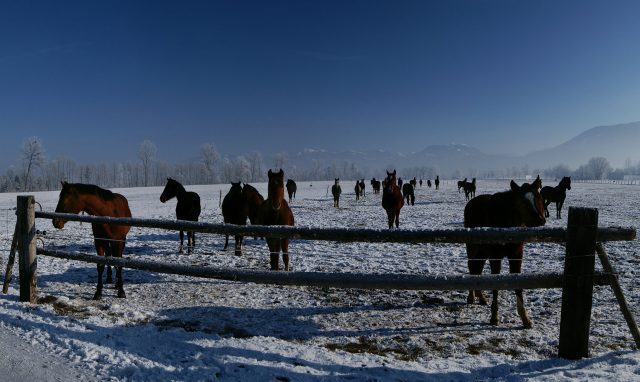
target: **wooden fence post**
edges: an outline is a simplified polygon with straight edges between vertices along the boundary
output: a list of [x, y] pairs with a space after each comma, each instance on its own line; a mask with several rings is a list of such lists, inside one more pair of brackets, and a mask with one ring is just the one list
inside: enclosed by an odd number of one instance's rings
[[17, 196], [17, 219], [18, 237], [19, 261], [20, 291], [20, 301], [35, 303], [37, 302], [37, 285], [36, 281], [37, 277], [36, 241], [35, 218], [35, 200], [33, 196]]
[[568, 217], [566, 252], [562, 296], [562, 301], [559, 346], [559, 357], [573, 360], [588, 357], [588, 348], [592, 303], [593, 279], [595, 260], [596, 238], [598, 219], [598, 210], [589, 208], [578, 208], [570, 207]]

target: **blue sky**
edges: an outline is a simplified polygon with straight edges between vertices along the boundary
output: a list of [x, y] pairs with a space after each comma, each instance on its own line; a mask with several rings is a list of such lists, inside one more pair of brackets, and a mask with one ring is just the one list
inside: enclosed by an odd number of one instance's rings
[[133, 161], [139, 143], [148, 138], [156, 144], [158, 159], [176, 162], [197, 158], [201, 143], [212, 142], [224, 153], [296, 151], [308, 147], [338, 150], [380, 148], [413, 152], [431, 144], [466, 143], [488, 153], [524, 153], [558, 144], [593, 126], [640, 121], [640, 2], [580, 1], [290, 1], [34, 1], [0, 0], [0, 168], [17, 161], [20, 144], [30, 135], [42, 138], [48, 157], [67, 156], [82, 162]]

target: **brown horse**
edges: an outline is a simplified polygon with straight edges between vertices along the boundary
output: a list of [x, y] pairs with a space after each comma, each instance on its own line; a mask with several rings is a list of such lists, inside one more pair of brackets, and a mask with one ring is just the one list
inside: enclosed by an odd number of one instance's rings
[[[221, 205], [224, 223], [239, 225], [246, 225], [246, 222], [248, 214], [248, 208], [242, 193], [243, 190], [240, 182], [234, 183], [232, 181], [230, 190], [225, 196]], [[243, 235], [235, 235], [235, 255], [242, 256], [242, 249]], [[223, 250], [227, 250], [229, 235], [225, 234], [225, 244]]]
[[[167, 183], [160, 197], [160, 201], [163, 203], [175, 197], [177, 198], [176, 211], [176, 218], [180, 220], [194, 221], [198, 221], [201, 211], [200, 198], [198, 194], [194, 192], [187, 192], [184, 187], [180, 183], [173, 179], [167, 177]], [[195, 245], [195, 233], [192, 231], [187, 231], [188, 247], [188, 252], [190, 255]], [[184, 236], [183, 229], [179, 231], [180, 242], [179, 253], [183, 253], [183, 246]]]
[[407, 205], [414, 205], [415, 203], [415, 199], [414, 186], [409, 182], [410, 183], [406, 183], [402, 186], [402, 190], [403, 198], [407, 200], [406, 201]]
[[388, 218], [388, 224], [390, 229], [393, 228], [394, 220], [397, 229], [399, 226], [399, 217], [400, 211], [404, 204], [403, 196], [396, 182], [396, 169], [391, 173], [387, 171], [387, 177], [385, 180], [385, 185], [383, 189], [382, 206], [386, 211]]
[[[480, 195], [470, 200], [467, 204], [464, 211], [464, 226], [468, 228], [481, 227], [535, 227], [545, 225], [543, 200], [539, 192], [542, 185], [539, 177], [531, 184], [525, 183], [519, 186], [512, 180], [509, 191], [497, 193], [490, 195]], [[473, 275], [481, 275], [486, 260], [489, 260], [492, 275], [500, 273], [502, 259], [506, 257], [509, 262], [510, 273], [520, 273], [522, 264], [524, 243], [490, 244], [466, 244], [469, 272]], [[515, 290], [517, 310], [525, 328], [532, 328], [532, 323], [525, 309], [522, 290]], [[494, 289], [491, 310], [491, 325], [499, 324], [498, 311], [498, 291]], [[479, 303], [486, 306], [487, 302], [481, 290], [470, 290], [467, 302], [471, 304], [475, 302], [475, 297], [479, 298]]]
[[264, 201], [264, 197], [258, 192], [256, 188], [248, 184], [244, 184], [242, 191], [242, 195], [244, 200], [247, 205], [247, 211], [249, 220], [252, 225], [260, 224], [259, 222], [259, 218], [261, 207]]
[[[281, 168], [280, 171], [274, 174], [270, 169], [268, 172], [268, 194], [267, 198], [262, 205], [260, 219], [261, 224], [266, 225], [283, 225], [294, 226], [294, 218], [292, 212], [284, 198], [284, 173]], [[266, 238], [270, 253], [270, 260], [271, 270], [279, 270], [279, 255], [281, 251], [284, 265], [284, 271], [290, 271], [288, 245], [290, 241], [286, 238]]]
[[363, 193], [362, 185], [361, 185], [360, 181], [356, 181], [356, 186], [355, 184], [354, 190], [356, 198], [356, 200], [357, 202]]
[[[76, 213], [84, 212], [90, 215], [116, 217], [131, 217], [127, 199], [122, 195], [106, 190], [94, 185], [84, 184], [73, 184], [62, 181], [62, 187], [55, 213]], [[92, 228], [97, 255], [106, 256], [122, 257], [127, 234], [130, 230], [130, 226], [92, 223]], [[116, 270], [116, 286], [118, 290], [117, 296], [124, 299], [126, 295], [123, 288], [122, 267], [118, 266]], [[98, 277], [97, 288], [93, 298], [97, 300], [101, 299], [103, 286], [102, 277], [104, 265], [97, 265]], [[67, 221], [55, 218], [52, 222], [55, 228], [62, 229]], [[112, 283], [110, 266], [107, 271], [106, 283]]]
[[417, 186], [417, 181], [415, 176], [413, 179], [408, 182], [413, 186], [414, 190]]

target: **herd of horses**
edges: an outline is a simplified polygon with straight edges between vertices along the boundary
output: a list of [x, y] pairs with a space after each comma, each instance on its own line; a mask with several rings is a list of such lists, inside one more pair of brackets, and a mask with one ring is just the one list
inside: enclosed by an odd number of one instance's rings
[[[548, 205], [555, 201], [558, 219], [566, 196], [566, 191], [571, 189], [571, 179], [565, 176], [556, 187], [543, 187], [539, 176], [531, 183], [524, 183], [519, 186], [512, 180], [508, 191], [475, 196], [476, 180], [458, 182], [458, 190], [463, 189], [468, 200], [464, 210], [464, 228], [488, 227], [536, 227], [544, 225], [549, 214]], [[294, 226], [294, 216], [284, 195], [285, 184], [284, 173], [281, 169], [277, 172], [268, 171], [268, 190], [266, 199], [250, 184], [233, 183], [221, 206], [224, 222], [230, 224], [245, 225], [248, 219], [251, 224]], [[124, 196], [93, 185], [63, 182], [55, 212], [62, 213], [76, 213], [84, 212], [90, 215], [118, 217], [132, 217], [127, 200]], [[480, 275], [488, 260], [492, 275], [500, 272], [502, 259], [507, 257], [510, 273], [520, 273], [522, 265], [524, 242], [501, 244], [466, 244], [469, 274]], [[417, 184], [416, 177], [400, 186], [401, 180], [394, 171], [387, 171], [384, 181], [372, 179], [371, 184], [375, 195], [382, 189], [382, 206], [387, 215], [389, 228], [399, 228], [400, 211], [406, 202], [413, 205], [415, 201], [414, 190]], [[177, 198], [176, 217], [180, 220], [198, 221], [201, 212], [200, 199], [197, 193], [188, 191], [176, 180], [168, 178], [166, 186], [160, 196], [160, 202], [164, 203], [173, 198]], [[122, 257], [129, 226], [92, 223], [96, 251], [99, 256]], [[290, 270], [288, 239], [266, 237], [270, 255], [270, 269], [276, 271], [280, 269], [279, 258], [281, 253], [285, 272]], [[515, 290], [517, 311], [525, 328], [532, 328], [532, 322], [526, 312], [522, 290]], [[498, 325], [498, 291], [494, 289], [491, 310], [491, 324]], [[471, 290], [466, 301], [472, 305], [477, 299], [480, 304], [486, 305], [487, 301], [480, 290]], [[94, 299], [100, 299], [102, 295], [104, 265], [97, 265], [98, 281]], [[116, 267], [116, 285], [118, 297], [125, 298], [122, 275], [122, 267]], [[342, 190], [337, 177], [331, 189], [335, 207], [339, 207], [339, 201]], [[295, 199], [297, 187], [294, 180], [288, 179], [286, 186], [290, 202]], [[364, 195], [365, 189], [364, 179], [356, 181], [355, 191], [357, 199]], [[237, 235], [235, 239], [235, 255], [242, 255], [243, 236]], [[187, 232], [189, 254], [195, 244], [195, 232]], [[63, 219], [56, 218], [51, 221], [55, 228], [62, 229], [66, 223]], [[106, 283], [112, 283], [111, 267], [107, 267]], [[181, 230], [179, 253], [183, 252], [184, 236]], [[434, 184], [439, 190], [440, 179], [436, 177]], [[224, 250], [228, 245], [228, 234], [225, 238]]]

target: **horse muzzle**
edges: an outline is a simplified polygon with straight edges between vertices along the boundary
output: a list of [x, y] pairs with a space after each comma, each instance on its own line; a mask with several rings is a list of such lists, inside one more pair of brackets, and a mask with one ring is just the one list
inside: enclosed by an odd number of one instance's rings
[[166, 202], [166, 198], [162, 196], [161, 195], [160, 200], [163, 204], [164, 203]]
[[53, 219], [52, 222], [53, 226], [58, 229], [62, 229], [64, 226], [66, 222], [66, 221], [59, 219]]

